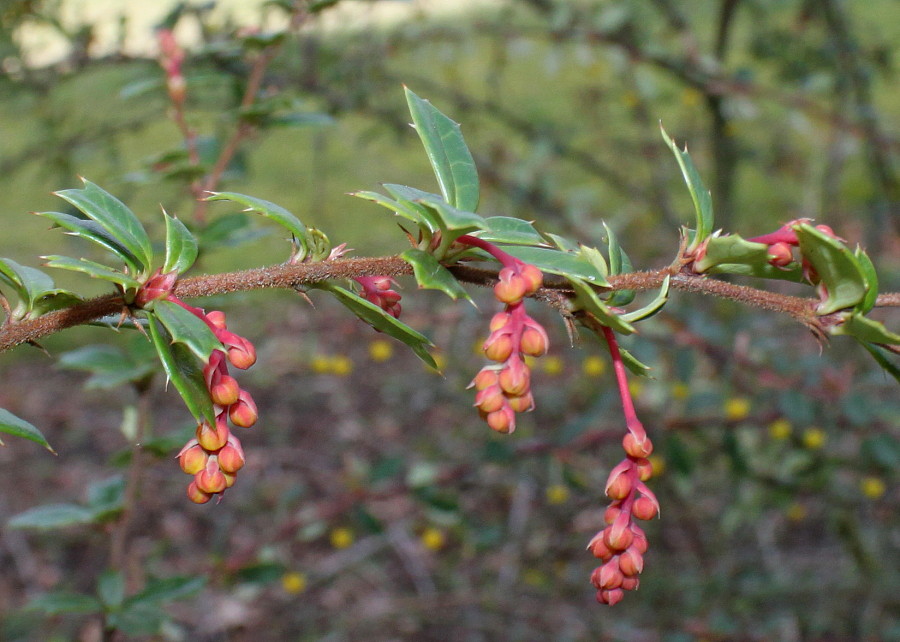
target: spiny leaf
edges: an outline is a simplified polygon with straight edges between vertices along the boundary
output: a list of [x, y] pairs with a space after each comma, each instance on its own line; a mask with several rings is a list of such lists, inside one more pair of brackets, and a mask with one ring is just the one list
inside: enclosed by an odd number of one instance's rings
[[796, 262], [789, 265], [786, 269], [777, 267], [769, 263], [768, 245], [746, 240], [736, 233], [723, 236], [713, 235], [708, 241], [705, 254], [702, 258], [694, 262], [694, 270], [703, 273], [726, 273], [799, 282], [803, 279], [802, 267]]
[[173, 343], [180, 343], [186, 346], [200, 361], [207, 362], [213, 350], [223, 350], [222, 344], [215, 336], [206, 323], [192, 313], [176, 303], [166, 300], [159, 300], [154, 302], [153, 311], [155, 315], [164, 326], [171, 337]]
[[686, 146], [683, 151], [679, 149], [675, 142], [660, 124], [660, 130], [664, 140], [675, 156], [691, 195], [695, 210], [695, 233], [688, 250], [693, 250], [712, 233], [714, 222], [711, 195], [704, 185], [701, 177], [688, 152]]
[[584, 256], [577, 254], [549, 248], [512, 246], [504, 246], [504, 251], [527, 263], [533, 264], [544, 272], [586, 280], [597, 286], [609, 286], [604, 274], [600, 272], [594, 264]]
[[279, 224], [290, 232], [296, 240], [300, 247], [300, 260], [308, 251], [308, 235], [306, 226], [293, 214], [281, 206], [262, 199], [232, 192], [214, 192], [205, 199], [209, 201], [232, 201], [244, 206], [248, 212], [255, 212]]
[[112, 282], [120, 285], [125, 289], [137, 289], [141, 286], [140, 282], [124, 273], [113, 268], [83, 258], [79, 259], [56, 255], [50, 255], [41, 257], [46, 260], [45, 266], [85, 273], [91, 277]]
[[619, 315], [611, 311], [609, 307], [599, 298], [592, 287], [580, 279], [567, 276], [576, 294], [576, 300], [580, 308], [592, 314], [603, 324], [622, 334], [631, 334], [636, 331], [628, 322]]
[[473, 234], [484, 240], [494, 243], [506, 243], [518, 245], [537, 246], [549, 246], [548, 242], [533, 226], [531, 222], [514, 217], [496, 216], [484, 218], [484, 228]]
[[199, 250], [197, 240], [182, 222], [175, 217], [170, 216], [163, 210], [166, 227], [166, 254], [165, 261], [162, 271], [167, 274], [174, 271], [179, 274], [183, 273], [193, 265], [197, 258]]
[[853, 307], [864, 301], [868, 288], [862, 269], [855, 255], [840, 241], [825, 234], [806, 223], [793, 226], [799, 240], [801, 252], [815, 270], [827, 291], [827, 298], [817, 306], [818, 315], [827, 315], [842, 309]]
[[471, 302], [471, 297], [449, 270], [438, 262], [432, 254], [418, 249], [413, 248], [403, 252], [400, 257], [413, 267], [415, 278], [420, 288], [440, 290], [453, 299], [462, 298]]
[[86, 239], [98, 245], [111, 252], [126, 264], [135, 274], [139, 274], [143, 268], [140, 260], [101, 225], [93, 220], [80, 218], [67, 214], [55, 212], [43, 212], [35, 214], [49, 219], [57, 226], [66, 230], [68, 234]]

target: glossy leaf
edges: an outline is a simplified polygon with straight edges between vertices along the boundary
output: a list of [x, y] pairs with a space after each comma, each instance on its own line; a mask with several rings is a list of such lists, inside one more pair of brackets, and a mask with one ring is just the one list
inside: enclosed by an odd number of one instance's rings
[[351, 194], [353, 196], [374, 202], [395, 212], [395, 214], [413, 222], [418, 226], [433, 232], [437, 229], [436, 225], [422, 214], [417, 208], [411, 206], [411, 204], [393, 199], [376, 192], [366, 191], [358, 191]]
[[185, 348], [180, 344], [171, 345], [169, 337], [154, 314], [147, 314], [148, 326], [151, 338], [168, 377], [179, 393], [193, 416], [199, 421], [206, 420], [211, 426], [215, 420], [213, 406], [200, 369], [197, 364], [197, 359]]
[[21, 314], [23, 314], [32, 309], [35, 300], [54, 289], [54, 284], [52, 278], [40, 270], [19, 264], [9, 258], [0, 258], [0, 283], [6, 283], [14, 289], [22, 304]]
[[139, 274], [143, 269], [141, 261], [100, 224], [93, 220], [80, 218], [63, 213], [53, 212], [42, 212], [37, 215], [50, 219], [56, 226], [67, 230], [67, 234], [88, 240], [111, 252], [126, 264], [135, 274]]
[[847, 315], [846, 319], [839, 325], [832, 326], [831, 333], [837, 335], [851, 335], [863, 342], [879, 344], [900, 345], [900, 335], [889, 330], [881, 323], [855, 312]]
[[163, 214], [166, 226], [166, 252], [164, 265], [162, 269], [163, 273], [175, 272], [181, 274], [191, 267], [196, 260], [199, 252], [197, 240], [182, 222], [175, 217], [169, 216], [164, 210]]
[[213, 350], [224, 350], [222, 344], [215, 336], [206, 323], [195, 315], [174, 302], [166, 300], [159, 300], [154, 303], [153, 312], [158, 319], [165, 327], [173, 342], [184, 344], [201, 362], [207, 362]]
[[666, 303], [668, 299], [668, 295], [670, 279], [668, 274], [664, 280], [656, 297], [648, 304], [640, 309], [625, 313], [620, 316], [628, 322], [636, 322], [650, 317], [657, 313]]
[[482, 217], [474, 213], [458, 209], [440, 199], [422, 199], [417, 202], [431, 210], [441, 230], [454, 232], [453, 237], [483, 228], [485, 223]]
[[531, 222], [514, 217], [497, 216], [484, 218], [483, 228], [474, 234], [484, 240], [495, 243], [505, 243], [532, 246], [549, 246], [548, 242], [533, 226]]
[[416, 130], [422, 142], [446, 202], [459, 210], [475, 212], [479, 201], [479, 183], [474, 161], [461, 133], [460, 126], [437, 109], [428, 101], [420, 98], [408, 88], [404, 88], [409, 109]]
[[863, 314], [868, 313], [875, 305], [878, 295], [878, 277], [874, 265], [868, 255], [859, 247], [857, 247], [854, 254], [867, 286], [867, 291], [865, 296], [862, 301], [858, 304], [857, 309]]
[[576, 254], [595, 267], [599, 273], [604, 276], [604, 281], [609, 272], [609, 267], [603, 254], [596, 248], [583, 245], [578, 247]]
[[85, 259], [75, 259], [70, 257], [55, 255], [41, 257], [46, 260], [45, 266], [67, 270], [81, 272], [95, 278], [115, 283], [126, 289], [137, 289], [141, 286], [140, 282], [124, 273], [107, 266]]
[[456, 301], [459, 297], [471, 302], [471, 297], [449, 270], [438, 262], [432, 254], [418, 249], [413, 248], [403, 252], [400, 257], [413, 267], [415, 278], [420, 288], [440, 290]]
[[579, 279], [567, 276], [576, 294], [576, 300], [580, 308], [594, 315], [599, 322], [623, 334], [631, 334], [635, 331], [633, 327], [619, 315], [611, 311], [609, 307], [600, 299], [592, 286]]
[[16, 515], [6, 523], [7, 528], [43, 530], [49, 530], [66, 527], [90, 524], [94, 522], [94, 512], [88, 508], [74, 504], [52, 504], [32, 508]]
[[597, 286], [608, 286], [605, 276], [589, 260], [582, 256], [568, 252], [547, 248], [511, 246], [505, 246], [504, 251], [527, 263], [531, 263], [544, 272], [586, 280]]
[[331, 293], [358, 317], [378, 330], [401, 341], [411, 348], [416, 355], [429, 366], [437, 370], [437, 364], [426, 348], [433, 345], [426, 337], [384, 311], [378, 306], [339, 286], [326, 283], [319, 287]]
[[748, 241], [736, 233], [723, 236], [714, 236], [708, 240], [705, 255], [693, 264], [694, 271], [704, 273], [724, 273], [800, 282], [803, 278], [802, 269], [797, 261], [784, 268], [779, 268], [769, 263], [770, 257], [767, 244]]
[[620, 347], [620, 353], [624, 364], [628, 370], [637, 376], [651, 378], [650, 374], [651, 368], [637, 359], [627, 350]]
[[[605, 222], [603, 223], [607, 236], [607, 245], [609, 260], [609, 273], [615, 275], [626, 273], [630, 273], [633, 269], [630, 259], [618, 243], [617, 237], [611, 228]], [[635, 294], [634, 290], [621, 290], [613, 293], [607, 300], [607, 303], [612, 306], [621, 307], [629, 304], [633, 301]]]
[[307, 228], [299, 219], [286, 209], [278, 205], [262, 199], [232, 192], [214, 192], [205, 199], [209, 201], [231, 201], [244, 206], [246, 212], [255, 212], [279, 224], [291, 233], [301, 248], [300, 254], [304, 255], [308, 250], [308, 243]]
[[[51, 452], [55, 454], [55, 452], [41, 432], [32, 424], [4, 409], [0, 408], [0, 432], [32, 441], [41, 445]], [[0, 445], [4, 445], [1, 440]]]
[[85, 185], [83, 189], [72, 189], [59, 191], [55, 194], [69, 202], [91, 219], [95, 221], [105, 230], [138, 261], [141, 272], [147, 272], [152, 263], [153, 254], [150, 240], [141, 223], [131, 210], [112, 195], [86, 179], [82, 179]]
[[425, 230], [433, 232], [440, 229], [439, 221], [430, 208], [425, 207], [421, 201], [442, 201], [442, 196], [425, 191], [413, 187], [389, 183], [384, 183], [383, 186], [388, 192], [395, 199], [406, 208], [414, 212], [416, 217], [426, 223]]
[[689, 251], [694, 249], [712, 233], [714, 222], [711, 195], [704, 185], [701, 177], [688, 152], [686, 147], [682, 152], [675, 142], [660, 125], [660, 129], [664, 140], [675, 156], [691, 195], [695, 210], [695, 232], [688, 249]]
[[868, 287], [860, 265], [855, 256], [843, 243], [825, 234], [806, 223], [793, 226], [799, 239], [801, 252], [813, 267], [827, 290], [827, 298], [817, 306], [818, 315], [826, 315], [842, 309], [852, 307], [864, 301]]

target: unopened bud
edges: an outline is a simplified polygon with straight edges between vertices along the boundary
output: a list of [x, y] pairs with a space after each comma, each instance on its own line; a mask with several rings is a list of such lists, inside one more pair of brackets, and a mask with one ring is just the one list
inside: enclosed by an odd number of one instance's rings
[[634, 540], [634, 534], [629, 528], [618, 528], [616, 523], [604, 529], [604, 542], [608, 548], [614, 551], [620, 551], [629, 547]]
[[610, 505], [606, 510], [604, 516], [604, 520], [606, 524], [612, 524], [619, 515], [621, 511], [621, 507], [614, 505]]
[[191, 501], [197, 504], [203, 504], [208, 502], [211, 498], [213, 494], [202, 491], [198, 487], [196, 481], [192, 481], [187, 488], [187, 495], [190, 500]]
[[771, 245], [768, 247], [769, 263], [778, 267], [785, 267], [793, 261], [793, 256], [791, 248], [787, 243], [780, 242]]
[[648, 498], [642, 496], [635, 500], [632, 506], [632, 514], [639, 519], [645, 520], [649, 520], [653, 518], [657, 515], [658, 511], [656, 504]]
[[520, 274], [526, 284], [526, 294], [532, 294], [535, 292], [541, 287], [543, 279], [543, 274], [536, 266], [529, 264], [524, 264], [520, 270]]
[[487, 367], [478, 372], [478, 373], [469, 385], [469, 387], [474, 387], [478, 392], [498, 383], [498, 373], [495, 368]]
[[233, 473], [223, 472], [222, 474], [225, 480], [226, 488], [231, 488], [236, 481], [237, 474]]
[[504, 327], [509, 323], [511, 315], [505, 312], [497, 312], [492, 318], [489, 325], [490, 332], [494, 332]]
[[240, 341], [228, 347], [227, 355], [229, 362], [237, 368], [243, 370], [248, 368], [255, 364], [257, 357], [256, 351], [254, 345], [243, 337], [239, 337]]
[[640, 582], [639, 578], [634, 576], [630, 577], [625, 577], [620, 588], [626, 591], [636, 590], [639, 586]]
[[510, 397], [506, 398], [511, 409], [516, 412], [528, 412], [534, 409], [535, 405], [532, 393], [529, 390], [525, 395]]
[[485, 413], [491, 413], [499, 410], [504, 406], [505, 398], [502, 391], [498, 385], [495, 385], [477, 392], [474, 405], [480, 410]]
[[640, 443], [635, 436], [630, 431], [624, 436], [622, 444], [625, 451], [629, 456], [637, 458], [647, 458], [653, 451], [653, 446], [651, 440], [646, 435]]
[[639, 479], [642, 481], [647, 481], [653, 476], [653, 466], [649, 459], [643, 458], [639, 458], [634, 462], [637, 468]]
[[483, 349], [486, 357], [491, 360], [497, 362], [506, 362], [512, 354], [514, 348], [512, 336], [508, 333], [497, 334], [495, 331], [484, 344]]
[[631, 475], [627, 472], [621, 472], [613, 478], [609, 480], [606, 489], [607, 496], [615, 500], [625, 499], [631, 493], [633, 486]]
[[223, 330], [227, 328], [226, 323], [226, 317], [224, 312], [216, 310], [213, 310], [205, 315], [207, 321], [215, 327]]
[[229, 436], [229, 430], [224, 420], [217, 420], [214, 428], [204, 421], [198, 425], [196, 432], [196, 438], [200, 446], [205, 450], [212, 452], [217, 451], [225, 445]]
[[633, 547], [642, 554], [647, 552], [648, 544], [646, 536], [641, 528], [634, 524], [632, 524], [629, 530], [633, 535], [631, 545]]
[[[194, 475], [205, 467], [207, 463], [209, 455], [196, 440], [191, 440], [188, 445], [178, 454], [179, 464], [182, 470], [187, 474]], [[191, 441], [194, 445], [190, 445]]]
[[625, 576], [632, 577], [642, 572], [643, 568], [643, 557], [640, 552], [633, 548], [628, 548], [618, 556], [618, 566], [621, 572]]
[[198, 489], [203, 492], [213, 494], [224, 491], [227, 486], [225, 476], [216, 464], [215, 469], [208, 465], [205, 469], [197, 473], [194, 480]]
[[503, 391], [512, 396], [520, 396], [524, 394], [529, 390], [530, 382], [530, 372], [523, 362], [515, 358], [504, 368], [499, 372], [499, 384]]
[[229, 407], [229, 416], [232, 422], [237, 426], [248, 428], [254, 425], [258, 418], [258, 410], [256, 405], [250, 394], [246, 390], [241, 390], [237, 401]]
[[214, 375], [212, 384], [209, 389], [212, 401], [216, 404], [225, 407], [229, 406], [237, 402], [241, 391], [237, 380], [229, 375]]
[[224, 446], [217, 454], [218, 462], [219, 466], [224, 473], [236, 473], [243, 467], [245, 462], [243, 455], [239, 450], [229, 443]]
[[494, 292], [495, 296], [500, 302], [508, 304], [514, 304], [520, 302], [528, 289], [528, 283], [510, 268], [503, 268], [499, 274], [499, 281], [494, 287]]
[[616, 604], [622, 600], [624, 596], [624, 591], [620, 588], [610, 590], [604, 589], [597, 592], [597, 601], [603, 604], [607, 604], [611, 606]]
[[498, 432], [506, 434], [512, 433], [515, 428], [515, 414], [509, 406], [507, 405], [496, 411], [488, 413], [485, 419], [490, 428]]
[[527, 326], [524, 330], [521, 336], [520, 345], [520, 351], [529, 356], [539, 357], [545, 354], [548, 348], [548, 341], [546, 333], [540, 326]]
[[595, 557], [607, 562], [613, 555], [613, 552], [606, 545], [604, 541], [604, 531], [600, 531], [591, 539], [587, 547], [587, 548]]

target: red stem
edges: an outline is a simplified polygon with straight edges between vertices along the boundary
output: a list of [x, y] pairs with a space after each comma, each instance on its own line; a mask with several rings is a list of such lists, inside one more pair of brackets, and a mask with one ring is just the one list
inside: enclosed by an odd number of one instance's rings
[[646, 433], [641, 423], [637, 417], [632, 398], [628, 385], [625, 368], [615, 335], [612, 329], [607, 326], [601, 326], [612, 360], [627, 427], [639, 443], [643, 443], [646, 438]]
[[502, 250], [494, 244], [470, 235], [462, 235], [455, 240], [458, 242], [476, 247], [485, 251], [495, 258], [505, 267], [515, 268], [519, 260]]

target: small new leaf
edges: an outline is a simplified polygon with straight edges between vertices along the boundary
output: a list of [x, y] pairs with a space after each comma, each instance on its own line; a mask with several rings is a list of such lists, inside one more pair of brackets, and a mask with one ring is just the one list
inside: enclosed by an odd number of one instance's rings
[[691, 195], [695, 210], [695, 233], [687, 250], [689, 252], [697, 248], [713, 231], [714, 222], [711, 195], [704, 185], [701, 177], [688, 152], [686, 146], [683, 151], [679, 149], [673, 138], [671, 138], [660, 123], [660, 130], [664, 140], [675, 156]]
[[842, 309], [853, 307], [864, 301], [869, 288], [859, 262], [853, 252], [840, 241], [825, 234], [806, 223], [792, 226], [798, 236], [801, 252], [815, 270], [827, 291], [826, 299], [817, 306], [818, 315], [827, 315]]
[[166, 274], [173, 272], [181, 274], [191, 267], [196, 260], [199, 252], [197, 240], [182, 222], [175, 217], [170, 216], [163, 210], [166, 227], [166, 252], [165, 261], [162, 272]]

